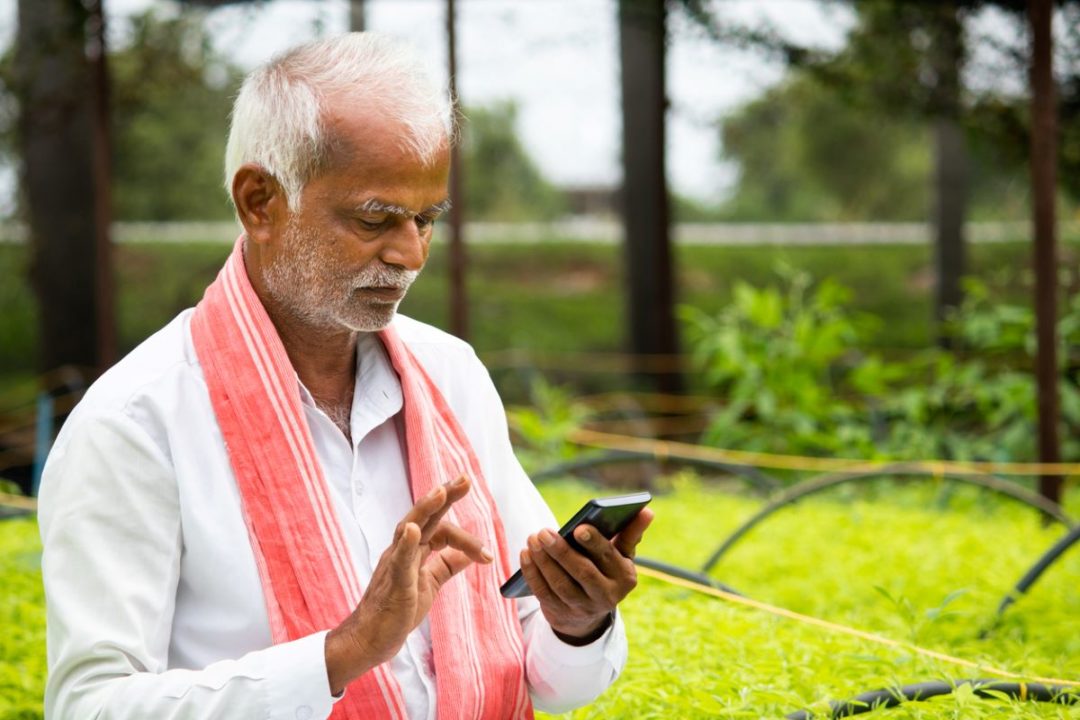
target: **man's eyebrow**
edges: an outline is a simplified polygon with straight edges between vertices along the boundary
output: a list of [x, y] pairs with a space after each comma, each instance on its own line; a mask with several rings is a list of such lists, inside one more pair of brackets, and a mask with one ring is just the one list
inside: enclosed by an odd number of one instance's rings
[[418, 213], [414, 213], [409, 209], [399, 205], [384, 202], [376, 198], [370, 198], [355, 208], [358, 213], [383, 213], [412, 218], [415, 215], [425, 215], [440, 214], [449, 210], [452, 204], [449, 199], [444, 200], [429, 207]]
[[412, 217], [413, 213], [408, 209], [398, 205], [384, 202], [375, 198], [371, 198], [356, 207], [356, 211], [360, 213], [384, 213], [408, 217]]
[[432, 214], [436, 215], [441, 214], [450, 210], [452, 206], [452, 203], [450, 199], [446, 199], [431, 206], [422, 212], [421, 214]]

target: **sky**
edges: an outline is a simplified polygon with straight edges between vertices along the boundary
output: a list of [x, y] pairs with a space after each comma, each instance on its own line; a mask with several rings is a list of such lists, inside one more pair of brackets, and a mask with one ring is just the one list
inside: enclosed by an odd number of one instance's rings
[[[485, 105], [510, 99], [519, 106], [518, 131], [523, 144], [548, 179], [562, 185], [617, 185], [621, 180], [618, 39], [614, 0], [458, 0], [458, 90], [464, 105]], [[719, 203], [734, 182], [735, 169], [720, 159], [718, 120], [781, 79], [782, 65], [753, 53], [720, 47], [678, 12], [671, 17], [667, 78], [670, 102], [667, 176], [674, 191], [707, 203]], [[346, 30], [349, 6], [345, 0], [274, 0], [249, 6], [229, 6], [209, 12], [207, 25], [216, 47], [242, 68], [249, 69], [285, 49], [320, 35]], [[717, 0], [713, 5], [722, 16], [751, 24], [770, 23], [794, 40], [829, 47], [840, 45], [852, 19], [845, 8], [812, 0]], [[414, 43], [435, 73], [446, 76], [445, 0], [366, 0], [368, 29], [398, 35]], [[112, 45], [122, 44], [126, 18], [153, 6], [170, 13], [176, 6], [167, 0], [104, 0]], [[10, 42], [16, 23], [16, 0], [0, 0], [0, 42]]]

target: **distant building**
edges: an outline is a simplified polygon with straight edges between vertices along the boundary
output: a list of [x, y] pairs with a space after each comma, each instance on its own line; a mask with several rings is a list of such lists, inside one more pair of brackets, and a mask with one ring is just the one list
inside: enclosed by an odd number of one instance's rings
[[618, 190], [617, 186], [597, 185], [570, 185], [559, 187], [566, 200], [567, 213], [572, 216], [584, 216], [609, 218], [618, 215]]

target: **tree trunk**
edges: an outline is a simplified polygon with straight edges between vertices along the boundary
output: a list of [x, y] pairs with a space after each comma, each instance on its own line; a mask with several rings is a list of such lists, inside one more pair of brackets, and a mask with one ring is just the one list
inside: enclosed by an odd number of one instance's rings
[[935, 318], [939, 346], [949, 347], [953, 344], [944, 324], [951, 311], [958, 309], [964, 299], [960, 281], [966, 272], [965, 227], [969, 190], [968, 156], [964, 131], [959, 121], [961, 116], [961, 74], [966, 55], [963, 37], [963, 26], [954, 2], [944, 2], [931, 9], [933, 45], [931, 55], [935, 80], [933, 94], [935, 172], [934, 177], [934, 253], [936, 273]]
[[[640, 372], [650, 367], [648, 356], [661, 355], [674, 357], [678, 350], [673, 311], [674, 295], [669, 220], [669, 208], [665, 169], [665, 113], [667, 105], [665, 90], [665, 0], [619, 0], [624, 179], [621, 197], [625, 230], [628, 303], [631, 351], [639, 357], [638, 368]], [[678, 367], [672, 365], [654, 376], [656, 387], [665, 392], [677, 392], [682, 388]]]
[[[1031, 170], [1033, 203], [1035, 294], [1037, 333], [1036, 373], [1039, 416], [1039, 445], [1040, 461], [1044, 463], [1060, 462], [1060, 441], [1059, 437], [1060, 405], [1058, 389], [1056, 326], [1058, 282], [1057, 270], [1056, 210], [1055, 206], [1056, 182], [1057, 125], [1054, 82], [1052, 75], [1052, 25], [1053, 5], [1051, 0], [1032, 0], [1028, 3], [1032, 41], [1031, 88]], [[1056, 503], [1061, 501], [1063, 479], [1059, 476], [1042, 476], [1040, 480], [1040, 493]]]
[[94, 178], [100, 171], [101, 155], [95, 156], [95, 139], [101, 135], [95, 92], [99, 82], [86, 55], [88, 23], [93, 15], [79, 0], [20, 0], [15, 68], [20, 97], [19, 135], [23, 166], [23, 189], [32, 245], [31, 281], [38, 300], [39, 346], [39, 367], [44, 372], [67, 364], [99, 371], [109, 358], [112, 321], [108, 289], [107, 236], [103, 245], [99, 223], [107, 223]]

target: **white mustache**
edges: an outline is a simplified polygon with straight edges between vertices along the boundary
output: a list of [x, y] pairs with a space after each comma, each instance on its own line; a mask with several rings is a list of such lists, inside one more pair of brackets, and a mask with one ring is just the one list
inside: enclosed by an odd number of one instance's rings
[[376, 287], [406, 289], [411, 285], [418, 275], [418, 271], [412, 271], [395, 268], [388, 266], [382, 265], [380, 266], [371, 266], [363, 268], [354, 282], [354, 289]]

